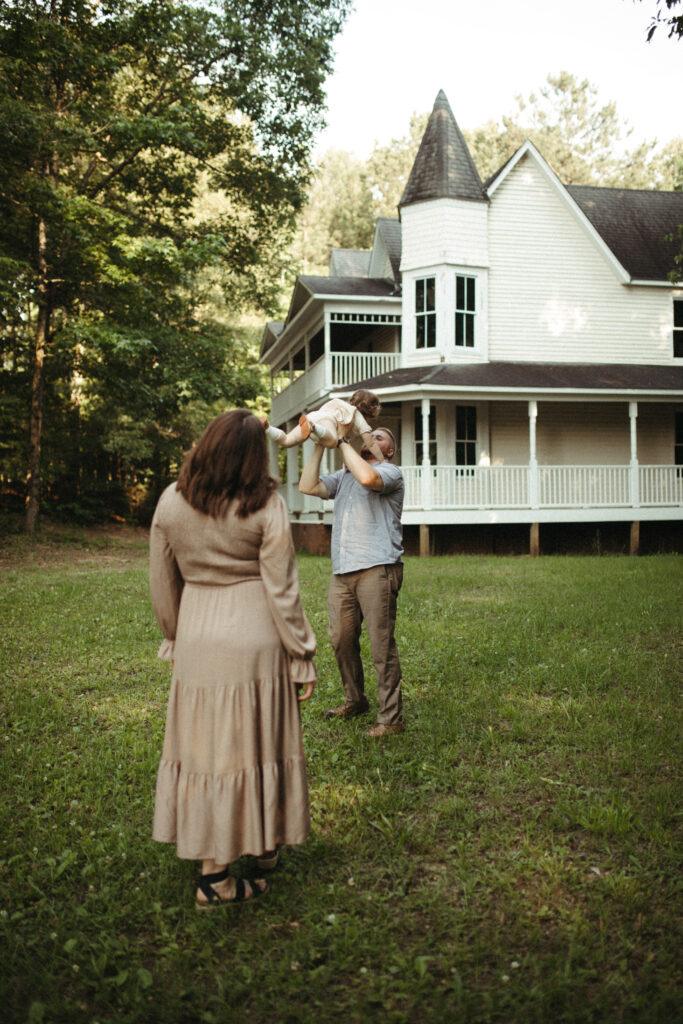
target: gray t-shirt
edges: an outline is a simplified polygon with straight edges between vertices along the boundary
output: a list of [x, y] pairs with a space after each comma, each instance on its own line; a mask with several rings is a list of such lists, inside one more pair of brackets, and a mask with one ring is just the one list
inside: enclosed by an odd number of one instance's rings
[[330, 497], [334, 499], [334, 517], [331, 541], [333, 575], [356, 571], [374, 566], [400, 562], [403, 553], [401, 519], [404, 496], [404, 480], [400, 468], [386, 462], [372, 464], [384, 483], [383, 491], [375, 491], [360, 485], [351, 472], [345, 469], [319, 477]]

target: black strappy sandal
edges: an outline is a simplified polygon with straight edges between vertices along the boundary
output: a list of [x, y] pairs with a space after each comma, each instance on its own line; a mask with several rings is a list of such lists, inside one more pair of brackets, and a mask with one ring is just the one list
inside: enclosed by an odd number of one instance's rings
[[251, 890], [247, 895], [245, 881], [241, 878], [235, 878], [235, 895], [227, 899], [222, 898], [213, 888], [214, 884], [224, 881], [230, 877], [230, 872], [228, 867], [221, 872], [212, 874], [200, 875], [197, 881], [197, 886], [206, 897], [206, 901], [195, 900], [197, 909], [204, 910], [212, 910], [220, 906], [227, 906], [244, 902], [251, 902], [267, 892], [269, 888], [268, 884], [264, 882], [264, 889], [256, 884], [256, 880], [248, 883]]

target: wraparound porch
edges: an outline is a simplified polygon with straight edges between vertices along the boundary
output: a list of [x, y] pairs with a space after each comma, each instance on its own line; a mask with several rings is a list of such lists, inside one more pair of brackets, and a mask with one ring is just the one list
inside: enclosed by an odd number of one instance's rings
[[[639, 524], [643, 521], [679, 520], [683, 518], [683, 467], [674, 465], [642, 466], [527, 466], [481, 466], [464, 468], [459, 466], [403, 466], [406, 494], [402, 521], [405, 526], [420, 526], [420, 554], [430, 554], [430, 527], [453, 526], [484, 526], [524, 524], [529, 526], [529, 552], [534, 555], [539, 553], [539, 524], [621, 522], [630, 524], [629, 550], [634, 554], [639, 550]], [[294, 523], [331, 525], [334, 503], [301, 494], [295, 484], [284, 484], [281, 489]]]

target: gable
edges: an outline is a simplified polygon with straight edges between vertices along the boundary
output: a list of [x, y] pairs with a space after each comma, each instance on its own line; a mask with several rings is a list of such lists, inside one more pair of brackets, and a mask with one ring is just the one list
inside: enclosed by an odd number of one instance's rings
[[371, 250], [356, 250], [337, 248], [332, 248], [329, 264], [329, 277], [365, 277], [369, 275], [370, 263], [372, 254]]
[[679, 250], [679, 243], [676, 238], [678, 225], [683, 224], [683, 192], [666, 192], [651, 190], [618, 189], [594, 186], [564, 185], [532, 143], [527, 140], [485, 184], [484, 189], [490, 200], [527, 159], [536, 164], [540, 173], [564, 201], [567, 207], [625, 283], [668, 282], [668, 274], [676, 268], [675, 257]]

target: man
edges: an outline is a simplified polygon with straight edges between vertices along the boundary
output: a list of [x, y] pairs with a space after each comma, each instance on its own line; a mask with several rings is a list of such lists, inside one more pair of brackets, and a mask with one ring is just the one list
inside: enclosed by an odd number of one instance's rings
[[363, 714], [368, 711], [359, 641], [363, 619], [368, 631], [377, 678], [379, 708], [378, 723], [366, 733], [374, 738], [403, 731], [400, 661], [394, 635], [397, 597], [403, 577], [401, 516], [404, 496], [404, 484], [401, 470], [389, 462], [397, 447], [393, 435], [387, 428], [376, 428], [371, 435], [387, 461], [379, 462], [364, 444], [359, 454], [347, 441], [339, 444], [345, 468], [335, 473], [319, 476], [324, 447], [316, 445], [304, 466], [299, 485], [300, 492], [325, 499], [334, 498], [334, 517], [331, 543], [333, 572], [328, 599], [330, 637], [341, 676], [345, 699], [344, 704], [323, 713], [330, 718], [345, 718]]

